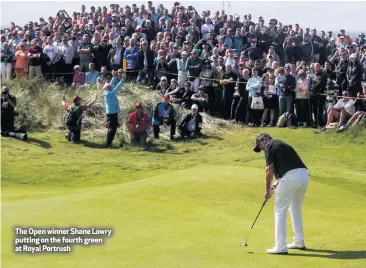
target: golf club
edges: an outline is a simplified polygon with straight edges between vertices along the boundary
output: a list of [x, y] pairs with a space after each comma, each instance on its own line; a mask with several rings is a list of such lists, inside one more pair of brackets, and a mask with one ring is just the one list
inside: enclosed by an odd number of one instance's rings
[[246, 238], [244, 243], [241, 244], [241, 246], [248, 246], [247, 241], [248, 238], [258, 218], [261, 212], [267, 201], [268, 200], [265, 200], [262, 205], [260, 210], [255, 219], [254, 223], [253, 223], [249, 232]]

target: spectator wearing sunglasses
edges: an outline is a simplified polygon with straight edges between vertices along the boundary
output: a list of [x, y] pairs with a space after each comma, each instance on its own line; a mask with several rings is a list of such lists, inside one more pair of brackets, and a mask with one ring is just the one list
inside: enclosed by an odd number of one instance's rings
[[352, 117], [355, 112], [355, 110], [354, 101], [350, 98], [349, 97], [349, 92], [347, 91], [343, 91], [341, 100], [340, 98], [335, 106], [334, 106], [329, 109], [326, 127], [321, 130], [324, 130], [329, 127], [332, 122], [333, 124], [333, 120], [339, 120], [337, 127], [338, 128], [346, 124], [348, 120]]
[[137, 79], [137, 83], [142, 83], [143, 80], [146, 85], [151, 86], [153, 85], [153, 81], [154, 59], [154, 52], [149, 49], [148, 45], [148, 41], [144, 40], [142, 43], [140, 51], [138, 52], [137, 61], [137, 69], [139, 69], [139, 71]]

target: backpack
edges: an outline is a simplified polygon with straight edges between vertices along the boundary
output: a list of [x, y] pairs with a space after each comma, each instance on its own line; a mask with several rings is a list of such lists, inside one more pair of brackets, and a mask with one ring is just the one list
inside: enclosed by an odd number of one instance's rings
[[286, 112], [278, 118], [277, 127], [289, 127], [296, 126], [297, 123], [297, 119], [295, 115], [288, 112]]
[[287, 122], [288, 112], [287, 112], [283, 114], [278, 118], [277, 124], [277, 127], [285, 127]]
[[75, 109], [74, 110], [70, 109], [68, 114], [66, 118], [66, 125], [69, 127], [78, 127], [81, 122], [81, 120], [80, 120], [82, 116], [80, 116], [80, 118], [77, 117], [76, 110], [80, 108], [79, 107]]

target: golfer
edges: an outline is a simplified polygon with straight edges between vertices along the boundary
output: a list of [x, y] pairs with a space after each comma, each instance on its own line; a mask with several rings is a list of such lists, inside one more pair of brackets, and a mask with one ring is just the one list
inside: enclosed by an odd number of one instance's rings
[[[296, 152], [291, 146], [280, 140], [274, 140], [269, 134], [263, 133], [256, 137], [256, 145], [253, 151], [258, 152], [264, 150], [266, 161], [266, 174], [265, 199], [268, 201], [276, 188], [275, 207], [275, 247], [267, 250], [267, 254], [288, 254], [288, 249], [305, 249], [303, 225], [302, 220], [302, 201], [307, 190], [310, 178], [305, 165]], [[287, 209], [289, 209], [292, 222], [293, 230], [295, 234], [292, 244], [286, 245], [286, 223]], [[274, 174], [276, 181], [271, 187]]]

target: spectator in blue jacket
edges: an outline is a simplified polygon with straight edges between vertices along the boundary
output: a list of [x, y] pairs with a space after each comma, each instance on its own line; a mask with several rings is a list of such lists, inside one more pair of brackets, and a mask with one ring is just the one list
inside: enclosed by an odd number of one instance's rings
[[163, 97], [163, 101], [158, 103], [155, 107], [153, 116], [152, 121], [154, 131], [154, 135], [155, 139], [159, 139], [159, 134], [161, 129], [165, 129], [169, 124], [170, 126], [170, 139], [173, 140], [175, 139], [176, 126], [176, 122], [175, 118], [176, 114], [174, 108], [170, 103], [170, 96], [168, 95], [164, 95]]
[[[124, 55], [125, 60], [126, 58], [127, 64], [127, 71], [132, 71], [137, 69], [137, 62], [138, 58], [139, 48], [136, 44], [136, 40], [134, 38], [130, 38], [129, 41], [130, 46], [125, 50]], [[129, 76], [129, 79], [132, 79], [132, 77], [136, 78], [137, 77], [137, 73], [133, 72], [131, 72]]]
[[118, 115], [120, 111], [120, 108], [117, 96], [118, 91], [122, 88], [125, 80], [125, 72], [122, 76], [122, 78], [118, 84], [112, 89], [112, 85], [114, 84], [114, 80], [116, 80], [118, 75], [116, 71], [112, 71], [113, 79], [112, 77], [111, 83], [107, 83], [103, 86], [104, 92], [103, 94], [104, 96], [106, 108], [107, 126], [108, 129], [107, 134], [107, 147], [110, 148], [112, 147], [112, 143], [116, 133], [118, 122]]
[[86, 74], [85, 81], [85, 85], [90, 86], [96, 85], [97, 83], [97, 79], [100, 75], [100, 73], [95, 69], [95, 65], [94, 63], [90, 63], [89, 66], [89, 70]]

